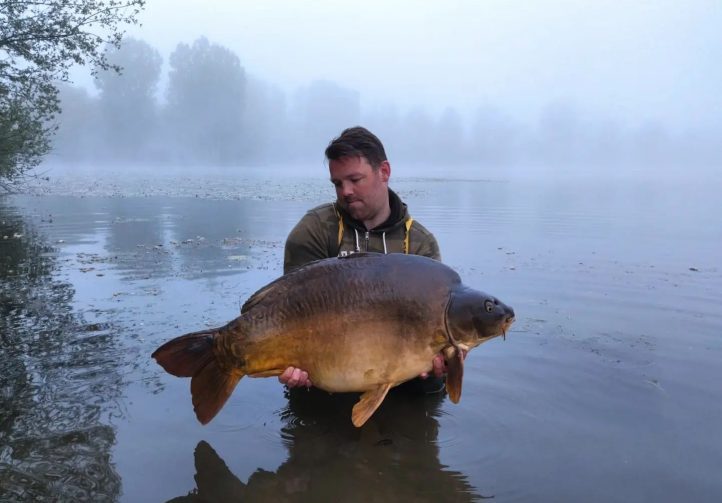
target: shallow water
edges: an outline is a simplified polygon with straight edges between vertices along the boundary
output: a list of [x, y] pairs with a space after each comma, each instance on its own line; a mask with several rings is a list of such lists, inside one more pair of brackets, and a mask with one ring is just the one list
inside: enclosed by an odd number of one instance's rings
[[229, 321], [249, 294], [281, 274], [283, 238], [306, 209], [333, 197], [328, 182], [263, 172], [191, 171], [169, 174], [138, 171], [99, 178], [91, 171], [61, 171], [33, 194], [0, 197], [0, 487], [0, 500], [18, 500], [225, 501], [340, 501], [473, 501], [493, 495], [497, 501], [718, 501], [722, 496], [722, 308], [722, 206], [715, 186], [704, 182], [592, 181], [500, 181], [395, 175], [392, 185], [411, 206], [412, 214], [437, 235], [445, 262], [459, 271], [465, 283], [494, 294], [515, 308], [518, 320], [506, 340], [497, 339], [470, 353], [461, 403], [453, 406], [445, 397], [390, 396], [363, 429], [352, 428], [349, 418], [353, 397], [308, 393], [286, 397], [276, 379], [244, 379], [220, 415], [205, 428], [194, 420], [187, 381], [166, 375], [148, 356], [159, 344], [176, 335]]

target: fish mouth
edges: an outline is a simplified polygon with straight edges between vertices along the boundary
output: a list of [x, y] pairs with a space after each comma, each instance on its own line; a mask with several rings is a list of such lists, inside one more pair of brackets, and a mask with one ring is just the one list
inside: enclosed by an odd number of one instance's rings
[[505, 342], [506, 339], [506, 333], [514, 322], [516, 317], [512, 316], [503, 321], [502, 326], [501, 325], [502, 338]]

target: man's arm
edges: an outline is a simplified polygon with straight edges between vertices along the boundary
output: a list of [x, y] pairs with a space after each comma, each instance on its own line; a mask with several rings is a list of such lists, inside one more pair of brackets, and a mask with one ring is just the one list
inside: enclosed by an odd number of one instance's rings
[[288, 236], [285, 244], [284, 255], [284, 275], [306, 264], [319, 259], [328, 258], [328, 234], [324, 231], [323, 226], [317, 214], [313, 212], [308, 212], [291, 231]]
[[[328, 231], [324, 227], [317, 213], [312, 210], [305, 214], [289, 234], [285, 243], [284, 256], [284, 275], [311, 262], [329, 257], [328, 250]], [[311, 387], [312, 383], [306, 371], [293, 367], [288, 367], [279, 377], [279, 381], [291, 388], [300, 387]]]
[[424, 226], [416, 221], [415, 220], [410, 230], [410, 253], [416, 255], [428, 257], [436, 260], [441, 261], [440, 249], [437, 241], [433, 234], [427, 230]]

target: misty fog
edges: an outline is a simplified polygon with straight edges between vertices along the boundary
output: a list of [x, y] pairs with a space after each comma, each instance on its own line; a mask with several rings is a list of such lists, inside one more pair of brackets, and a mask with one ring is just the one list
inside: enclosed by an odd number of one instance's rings
[[[108, 61], [123, 68], [122, 74], [79, 66], [59, 89], [62, 106], [52, 151], [9, 187], [0, 179], [0, 501], [456, 501], [722, 501], [722, 357], [722, 147], [722, 1], [498, 0], [367, 0], [363, 2], [268, 0], [148, 0], [118, 47], [106, 47]], [[198, 424], [194, 410], [209, 383], [231, 368], [234, 375], [269, 376], [260, 360], [283, 362], [294, 345], [312, 348], [292, 365], [347, 354], [355, 337], [379, 348], [359, 351], [359, 363], [391, 346], [382, 337], [404, 322], [391, 358], [399, 367], [420, 362], [409, 347], [435, 351], [439, 333], [414, 333], [425, 305], [448, 305], [466, 287], [485, 291], [514, 307], [516, 321], [505, 336], [482, 346], [463, 361], [463, 400], [455, 405], [446, 392], [417, 394], [393, 389], [362, 430], [349, 420], [356, 395], [287, 391], [276, 378], [244, 379], [211, 425]], [[405, 252], [418, 253], [417, 236], [433, 233], [444, 261], [465, 285], [424, 258], [408, 259], [419, 275], [441, 276], [419, 284], [406, 267], [390, 272], [399, 284], [387, 289], [377, 281], [383, 266], [352, 273], [363, 280], [345, 287], [331, 276], [357, 267], [357, 263], [316, 264], [282, 280], [287, 238], [304, 214], [319, 221], [308, 229], [306, 257], [335, 256], [339, 228], [362, 246], [362, 226], [309, 210], [338, 198], [323, 160], [328, 141], [354, 124], [366, 126], [383, 140], [393, 171], [390, 186], [405, 204], [389, 204], [389, 219], [364, 233], [378, 232], [385, 251], [403, 225]], [[232, 338], [233, 358], [214, 364], [202, 354], [195, 367], [189, 350], [180, 369], [198, 368], [193, 386], [166, 373], [151, 357], [170, 339], [199, 330], [218, 347]], [[28, 12], [43, 53], [49, 24], [39, 14], [90, 11], [128, 8], [124, 2], [28, 2], [6, 1], [0, 27], [16, 25], [15, 12]], [[359, 183], [349, 197], [370, 209], [384, 178], [348, 177]], [[11, 148], [28, 145], [7, 116], [0, 106], [0, 131]], [[306, 295], [305, 301], [275, 300], [278, 288]], [[389, 364], [363, 377], [371, 385], [376, 374], [405, 375]], [[13, 99], [19, 111], [43, 106], [33, 100]], [[342, 326], [338, 348], [324, 329]], [[488, 316], [473, 316], [474, 329], [487, 326]], [[268, 326], [292, 328], [277, 340]], [[14, 41], [18, 55], [24, 48], [22, 33]], [[295, 322], [321, 319], [316, 329]], [[454, 342], [453, 322], [442, 334]], [[14, 159], [0, 151], [0, 167]]]
[[467, 2], [370, 4], [361, 9], [327, 3], [302, 8], [283, 2], [267, 7], [158, 1], [149, 3], [143, 25], [131, 31], [120, 49], [108, 48], [109, 60], [123, 67], [122, 75], [100, 71], [90, 78], [78, 70], [74, 84], [61, 87], [62, 109], [51, 162], [121, 163], [238, 166], [322, 161], [325, 144], [345, 127], [361, 124], [380, 136], [392, 162], [434, 166], [462, 165], [483, 176], [505, 177], [509, 173], [562, 171], [587, 173], [632, 170], [656, 173], [663, 169], [714, 173], [722, 162], [722, 99], [716, 89], [722, 87], [722, 76], [713, 56], [722, 54], [722, 45], [713, 28], [721, 16], [711, 3], [635, 5], [586, 4], [585, 8], [564, 1], [510, 6], [502, 2]]

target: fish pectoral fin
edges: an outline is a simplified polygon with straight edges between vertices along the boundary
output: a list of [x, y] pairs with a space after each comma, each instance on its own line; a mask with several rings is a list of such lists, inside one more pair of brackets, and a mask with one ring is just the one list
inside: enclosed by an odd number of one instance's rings
[[463, 376], [464, 366], [464, 358], [463, 351], [456, 349], [453, 355], [447, 359], [447, 366], [446, 389], [452, 402], [454, 403], [458, 403], [461, 396]]
[[371, 390], [364, 392], [361, 396], [359, 400], [354, 406], [352, 412], [352, 421], [355, 427], [361, 427], [377, 409], [383, 401], [390, 388], [393, 386], [393, 383], [384, 383]]

